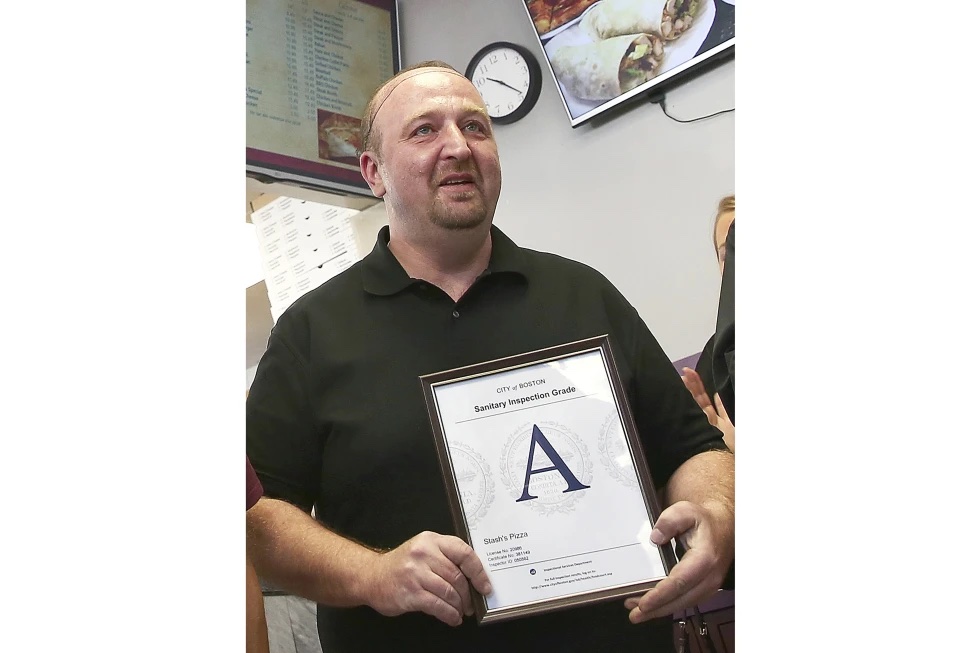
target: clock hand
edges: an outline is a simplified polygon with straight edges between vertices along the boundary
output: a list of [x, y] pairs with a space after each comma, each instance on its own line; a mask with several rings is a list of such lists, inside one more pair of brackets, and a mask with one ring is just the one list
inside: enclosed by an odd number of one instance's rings
[[500, 80], [492, 78], [487, 77], [486, 79], [489, 81], [495, 82], [504, 86], [516, 92], [521, 93], [521, 91], [506, 83]]

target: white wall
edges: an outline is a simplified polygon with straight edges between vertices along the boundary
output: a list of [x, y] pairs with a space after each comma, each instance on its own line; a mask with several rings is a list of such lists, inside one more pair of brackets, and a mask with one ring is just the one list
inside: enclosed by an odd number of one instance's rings
[[[499, 39], [523, 44], [538, 57], [544, 77], [540, 100], [528, 116], [514, 124], [495, 126], [503, 170], [503, 189], [494, 222], [520, 245], [553, 252], [587, 263], [605, 274], [636, 307], [673, 361], [700, 351], [713, 329], [720, 279], [711, 240], [711, 227], [719, 198], [734, 191], [734, 113], [728, 113], [694, 124], [679, 124], [665, 117], [659, 107], [644, 102], [609, 120], [572, 129], [521, 0], [400, 0], [403, 64], [408, 65], [427, 59], [442, 59], [462, 72], [478, 49]], [[693, 118], [734, 106], [734, 60], [667, 94], [667, 110], [681, 118]]]

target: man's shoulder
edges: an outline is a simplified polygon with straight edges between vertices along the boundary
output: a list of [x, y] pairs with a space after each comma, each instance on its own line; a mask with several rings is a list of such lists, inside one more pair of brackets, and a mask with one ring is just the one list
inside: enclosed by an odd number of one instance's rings
[[522, 248], [525, 256], [525, 269], [530, 287], [537, 290], [539, 299], [543, 296], [549, 301], [563, 302], [570, 306], [591, 307], [587, 310], [596, 310], [601, 306], [613, 320], [632, 319], [635, 315], [635, 309], [618, 287], [601, 272], [589, 264], [554, 253]]
[[362, 269], [364, 261], [357, 261], [348, 268], [296, 299], [280, 316], [273, 329], [273, 333], [288, 341], [305, 342], [309, 341], [312, 333], [318, 331], [318, 326], [333, 321], [338, 313], [348, 313], [363, 293]]
[[527, 274], [530, 281], [537, 279], [549, 280], [568, 288], [573, 292], [580, 293], [586, 293], [590, 291], [606, 294], [620, 295], [619, 291], [609, 279], [600, 271], [586, 263], [554, 253], [525, 248], [521, 248], [525, 258]]
[[576, 276], [582, 279], [608, 284], [606, 277], [596, 269], [585, 263], [558, 254], [522, 247], [521, 250], [529, 267], [529, 271], [537, 273], [556, 273]]
[[363, 265], [363, 259], [358, 261], [343, 271], [296, 299], [284, 314], [292, 312], [303, 313], [313, 313], [324, 309], [328, 310], [336, 301], [350, 301], [358, 296], [357, 291], [363, 290], [363, 278], [361, 272]]

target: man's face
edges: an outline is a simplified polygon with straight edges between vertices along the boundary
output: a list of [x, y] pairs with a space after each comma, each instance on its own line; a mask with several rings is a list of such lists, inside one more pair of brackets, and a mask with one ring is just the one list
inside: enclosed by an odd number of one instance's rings
[[714, 239], [716, 247], [716, 251], [721, 272], [724, 273], [725, 253], [728, 232], [731, 225], [735, 218], [735, 211], [727, 211], [718, 219], [715, 229]]
[[497, 148], [482, 99], [468, 80], [450, 71], [437, 68], [422, 68], [408, 73], [395, 81], [396, 85], [377, 112], [373, 127], [378, 137], [378, 152], [366, 152], [361, 155], [361, 171], [376, 196], [384, 197], [392, 220], [400, 220], [407, 226], [456, 230], [474, 228], [492, 220], [501, 185], [500, 167]]

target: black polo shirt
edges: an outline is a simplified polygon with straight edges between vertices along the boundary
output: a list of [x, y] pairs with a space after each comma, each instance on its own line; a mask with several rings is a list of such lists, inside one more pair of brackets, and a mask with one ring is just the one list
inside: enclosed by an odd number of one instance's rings
[[[278, 320], [258, 367], [247, 401], [247, 453], [269, 497], [284, 499], [308, 510], [315, 504], [317, 518], [338, 534], [380, 548], [393, 548], [424, 530], [450, 534], [454, 530], [418, 376], [605, 334], [609, 337], [656, 484], [660, 488], [683, 461], [700, 451], [725, 448], [719, 431], [711, 426], [637, 312], [603, 276], [587, 266], [561, 257], [518, 247], [494, 226], [489, 267], [458, 302], [427, 282], [410, 278], [387, 247], [389, 230], [381, 229], [375, 249], [363, 260], [297, 300]], [[631, 626], [621, 600], [606, 604], [479, 627], [470, 619], [453, 629], [422, 613], [385, 618], [369, 608], [339, 609], [319, 605], [318, 621], [323, 652], [391, 650], [458, 651], [520, 650], [533, 643], [553, 651], [670, 651], [670, 620]]]

